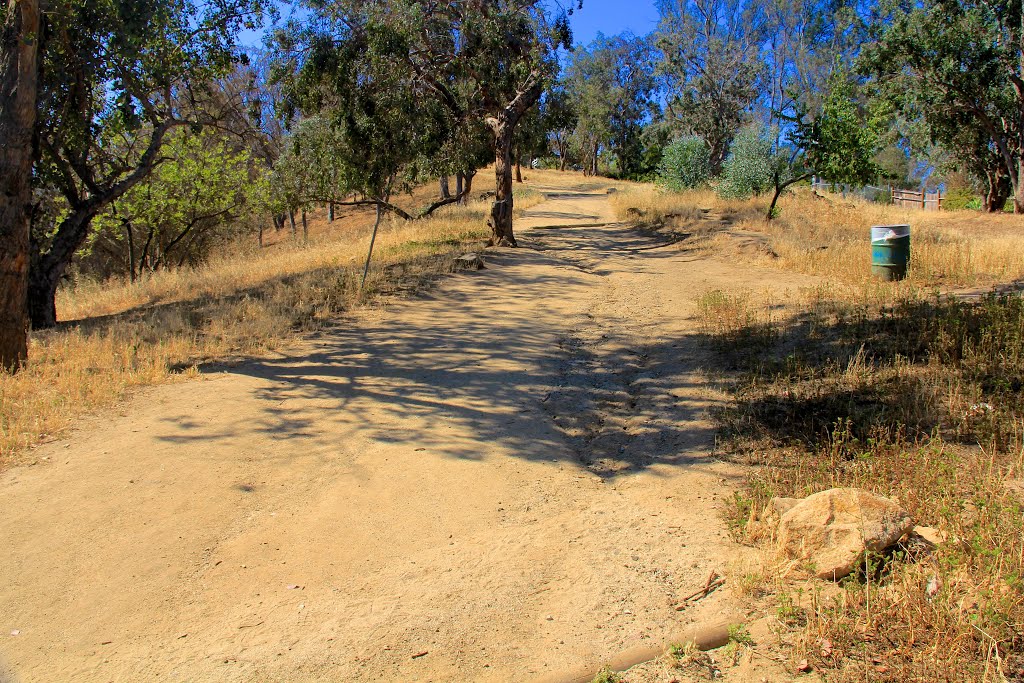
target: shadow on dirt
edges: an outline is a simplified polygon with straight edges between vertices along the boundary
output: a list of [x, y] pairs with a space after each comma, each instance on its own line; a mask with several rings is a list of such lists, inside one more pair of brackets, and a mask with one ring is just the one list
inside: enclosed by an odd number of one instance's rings
[[[238, 433], [258, 431], [279, 439], [304, 438], [312, 449], [330, 445], [331, 434], [351, 434], [382, 443], [404, 444], [425, 454], [478, 460], [488, 456], [487, 444], [499, 444], [527, 460], [577, 462], [606, 478], [641, 470], [656, 464], [688, 465], [709, 460], [715, 431], [703, 417], [711, 404], [703, 398], [690, 398], [698, 387], [692, 373], [702, 355], [695, 338], [656, 340], [633, 347], [618, 343], [614, 334], [587, 348], [570, 332], [576, 325], [596, 324], [586, 318], [568, 321], [561, 309], [544, 298], [585, 296], [594, 276], [566, 266], [576, 255], [606, 262], [605, 272], [674, 254], [656, 250], [670, 242], [623, 226], [600, 229], [600, 241], [587, 228], [524, 236], [525, 249], [487, 252], [487, 270], [455, 276], [476, 279], [473, 288], [455, 288], [437, 299], [432, 292], [420, 293], [420, 302], [442, 301], [444, 313], [425, 320], [422, 316], [390, 316], [380, 321], [364, 320], [351, 326], [342, 323], [313, 340], [314, 348], [294, 357], [251, 360], [228, 371], [270, 380], [256, 395], [264, 409], [259, 421], [225, 425], [218, 435], [201, 426], [164, 438], [175, 442], [229, 438]], [[617, 266], [607, 264], [608, 249], [615, 249]], [[525, 263], [549, 268], [511, 268]]]

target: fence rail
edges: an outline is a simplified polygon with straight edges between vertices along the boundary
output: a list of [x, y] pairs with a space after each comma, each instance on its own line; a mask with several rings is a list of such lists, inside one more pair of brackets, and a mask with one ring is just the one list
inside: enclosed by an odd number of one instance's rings
[[942, 209], [942, 205], [945, 198], [940, 191], [931, 192], [925, 191], [902, 190], [891, 186], [867, 186], [856, 187], [846, 184], [832, 183], [816, 177], [812, 179], [812, 189], [840, 194], [845, 198], [849, 195], [862, 197], [869, 201], [888, 203], [905, 208], [915, 208], [934, 211]]
[[891, 197], [893, 205], [904, 207], [911, 207], [937, 211], [942, 209], [943, 198], [941, 192], [925, 192], [893, 189]]

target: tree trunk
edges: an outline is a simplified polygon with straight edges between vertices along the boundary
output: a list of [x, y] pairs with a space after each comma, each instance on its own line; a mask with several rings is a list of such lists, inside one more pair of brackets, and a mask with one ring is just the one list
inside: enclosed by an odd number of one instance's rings
[[792, 185], [810, 177], [810, 174], [804, 174], [783, 182], [776, 176], [774, 182], [774, 193], [766, 214], [766, 221], [772, 221], [776, 216], [776, 208], [778, 200], [785, 189]]
[[33, 266], [30, 272], [28, 287], [29, 313], [32, 329], [45, 329], [54, 327], [57, 323], [55, 304], [55, 296], [62, 273], [55, 270], [46, 270]]
[[[33, 329], [46, 329], [56, 325], [55, 295], [59, 284], [73, 258], [74, 254], [86, 239], [91, 221], [99, 209], [95, 203], [88, 208], [72, 212], [61, 223], [46, 252], [42, 254], [37, 245], [33, 245], [29, 272], [28, 293], [29, 318]], [[145, 250], [141, 257], [145, 258]], [[101, 208], [108, 204], [102, 203]]]
[[1000, 167], [986, 172], [988, 184], [988, 190], [986, 194], [983, 198], [983, 209], [985, 212], [994, 213], [1003, 211], [1006, 202], [1009, 197], [1010, 191], [1010, 186], [1007, 177]]
[[[150, 133], [149, 143], [131, 172], [125, 177], [104, 186], [89, 186], [85, 198], [63, 191], [72, 211], [61, 221], [45, 253], [41, 251], [41, 245], [34, 242], [30, 244], [28, 299], [29, 317], [33, 327], [37, 329], [55, 326], [56, 322], [54, 295], [60, 280], [77, 251], [88, 237], [90, 223], [94, 217], [140, 182], [144, 180], [162, 160], [158, 156], [167, 133], [174, 127], [182, 124], [178, 121], [168, 120], [154, 127]], [[148, 249], [143, 251], [142, 258], [146, 255]]]
[[290, 222], [291, 234], [294, 239], [297, 235], [297, 228], [295, 218], [295, 211], [288, 211], [288, 217]]
[[301, 219], [303, 231], [303, 240], [304, 244], [308, 242], [308, 231], [307, 214], [305, 210], [302, 210], [301, 215]]
[[457, 203], [459, 205], [465, 205], [466, 201], [466, 197], [463, 195], [464, 177], [463, 173], [456, 173], [456, 196], [460, 198]]
[[376, 206], [376, 217], [372, 233], [366, 261], [360, 284], [360, 293], [363, 291], [368, 274], [375, 242], [382, 216], [382, 208], [379, 202]]
[[335, 206], [334, 202], [328, 202], [328, 222], [332, 224], [335, 219]]
[[560, 163], [559, 169], [562, 173], [566, 170], [567, 160], [565, 150], [560, 150]]
[[514, 155], [515, 159], [515, 183], [523, 183], [521, 168], [521, 157], [517, 149]]
[[443, 200], [450, 199], [451, 197], [449, 186], [449, 179], [447, 175], [440, 176], [439, 183], [440, 199]]
[[[125, 233], [128, 246], [128, 262], [130, 282], [135, 283], [137, 280], [136, 259], [133, 229], [131, 223], [123, 219], [122, 224]], [[261, 229], [261, 241], [262, 239], [262, 227]]]
[[40, 15], [38, 0], [8, 0], [0, 34], [0, 367], [12, 372], [20, 368], [27, 358], [28, 346], [28, 293], [30, 239], [32, 138], [36, 117]]
[[1018, 181], [1014, 187], [1014, 195], [1013, 199], [1014, 205], [1014, 214], [1024, 214], [1024, 163], [1018, 160]]
[[512, 155], [511, 150], [513, 127], [506, 121], [501, 121], [494, 127], [495, 143], [495, 165], [496, 187], [495, 199], [492, 205], [489, 223], [492, 231], [489, 246], [501, 246], [514, 247], [518, 246], [513, 233], [512, 217], [513, 201]]
[[489, 222], [492, 230], [490, 246], [517, 246], [513, 231], [513, 200], [511, 154], [513, 134], [516, 126], [525, 112], [537, 102], [543, 90], [543, 80], [539, 71], [532, 72], [527, 82], [512, 101], [498, 112], [486, 117], [486, 122], [494, 135], [495, 145], [495, 162], [496, 192]]
[[[78, 211], [69, 215], [62, 222], [46, 253], [40, 253], [38, 249], [33, 249], [28, 286], [29, 315], [33, 329], [45, 329], [53, 327], [57, 324], [55, 298], [60, 281], [72, 259], [74, 253], [88, 234], [88, 227], [93, 217], [90, 212]], [[144, 251], [142, 258], [146, 256]]]

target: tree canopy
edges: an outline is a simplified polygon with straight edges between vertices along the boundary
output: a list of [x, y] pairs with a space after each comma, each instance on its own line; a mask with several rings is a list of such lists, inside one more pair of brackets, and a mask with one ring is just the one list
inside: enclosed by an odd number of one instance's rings
[[[15, 368], [26, 353], [25, 312], [38, 329], [56, 324], [55, 291], [76, 257], [96, 272], [138, 275], [148, 269], [193, 261], [227, 226], [256, 211], [277, 226], [318, 204], [366, 204], [409, 221], [467, 197], [478, 170], [493, 162], [496, 183], [489, 218], [492, 245], [513, 246], [513, 168], [539, 158], [542, 164], [631, 179], [658, 178], [671, 189], [710, 184], [726, 195], [773, 193], [768, 216], [774, 215], [781, 192], [813, 173], [837, 182], [865, 183], [875, 178], [910, 187], [952, 179], [982, 190], [984, 208], [998, 211], [1011, 196], [1015, 211], [1024, 212], [1024, 38], [1018, 2], [965, 0], [871, 3], [854, 0], [657, 0], [660, 22], [649, 35], [602, 35], [573, 50], [569, 16], [584, 9], [580, 0], [216, 0], [50, 0], [43, 11], [34, 0], [8, 4], [2, 37], [0, 124], [8, 152], [0, 166], [5, 186], [0, 275], [6, 296], [0, 299], [0, 363]], [[440, 177], [441, 197], [422, 209], [402, 209], [394, 197]], [[258, 29], [282, 7], [291, 7], [290, 20], [271, 26], [263, 53], [240, 46], [242, 31]], [[231, 192], [236, 182], [251, 186], [244, 192]]]

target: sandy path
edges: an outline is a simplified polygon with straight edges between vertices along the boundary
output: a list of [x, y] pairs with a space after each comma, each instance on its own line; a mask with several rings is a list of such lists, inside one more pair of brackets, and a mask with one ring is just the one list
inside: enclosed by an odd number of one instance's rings
[[718, 400], [702, 383], [699, 367], [709, 361], [694, 333], [694, 297], [707, 287], [797, 287], [804, 280], [690, 256], [611, 221], [605, 195], [565, 192], [534, 209], [520, 227], [525, 249], [488, 254], [489, 269], [449, 277], [430, 294], [358, 316], [278, 357], [250, 362], [200, 381], [145, 390], [112, 414], [88, 423], [68, 440], [38, 449], [40, 464], [0, 474], [0, 668], [12, 681], [217, 680], [347, 680], [518, 681], [604, 657], [638, 642], [664, 637], [688, 622], [734, 614], [724, 592], [681, 614], [672, 607], [735, 552], [715, 509], [740, 473], [710, 458], [714, 432], [702, 413]]

